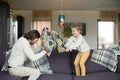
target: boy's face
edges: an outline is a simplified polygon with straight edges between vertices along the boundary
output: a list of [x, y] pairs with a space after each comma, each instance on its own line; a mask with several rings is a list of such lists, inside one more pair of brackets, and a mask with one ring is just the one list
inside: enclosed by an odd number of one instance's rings
[[75, 28], [70, 29], [72, 30], [72, 34], [74, 37], [78, 37], [80, 34], [80, 30], [78, 30]]

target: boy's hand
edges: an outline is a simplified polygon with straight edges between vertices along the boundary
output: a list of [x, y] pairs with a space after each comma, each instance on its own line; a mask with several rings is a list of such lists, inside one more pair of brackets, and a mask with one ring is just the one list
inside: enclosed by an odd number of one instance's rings
[[70, 50], [71, 49], [67, 48], [66, 47], [65, 52], [69, 52]]

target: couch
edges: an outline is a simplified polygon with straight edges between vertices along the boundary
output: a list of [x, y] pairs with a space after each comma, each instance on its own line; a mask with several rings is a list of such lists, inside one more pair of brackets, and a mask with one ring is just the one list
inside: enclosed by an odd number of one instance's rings
[[[54, 74], [52, 75], [44, 74], [46, 75], [41, 75], [38, 80], [120, 80], [120, 74], [112, 72], [107, 68], [104, 67], [91, 61], [90, 60], [92, 54], [92, 50], [91, 49], [91, 53], [86, 63], [87, 75], [84, 77], [76, 77], [75, 75], [74, 64], [73, 66], [74, 59], [77, 53], [77, 51], [75, 51], [75, 50], [70, 53], [65, 53], [65, 52], [60, 54], [58, 53], [54, 50], [51, 55], [52, 56], [48, 57], [49, 62], [52, 70], [53, 70]], [[21, 78], [14, 76], [12, 76], [6, 73], [6, 75], [4, 72], [0, 72], [0, 80], [27, 80], [27, 77], [21, 79]]]

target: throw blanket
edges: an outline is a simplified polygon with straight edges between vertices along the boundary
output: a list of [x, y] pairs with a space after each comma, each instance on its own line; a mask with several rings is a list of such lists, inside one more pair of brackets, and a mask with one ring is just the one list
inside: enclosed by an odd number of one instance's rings
[[56, 48], [59, 53], [64, 51], [65, 47], [65, 43], [62, 38], [60, 34], [57, 32], [56, 31], [48, 32], [47, 29], [44, 29], [43, 32], [42, 39], [43, 43], [42, 41], [44, 47], [47, 48], [49, 55], [50, 55], [54, 47], [55, 48]]
[[112, 50], [101, 49], [97, 49], [95, 50], [94, 50], [92, 55], [91, 60], [92, 61], [99, 64], [108, 68], [112, 71], [115, 72], [117, 68], [117, 61], [118, 63], [116, 55]]

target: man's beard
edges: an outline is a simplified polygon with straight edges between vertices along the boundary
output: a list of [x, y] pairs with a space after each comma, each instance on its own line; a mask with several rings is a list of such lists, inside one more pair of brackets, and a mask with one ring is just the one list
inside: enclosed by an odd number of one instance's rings
[[33, 45], [35, 43], [31, 42], [30, 41], [30, 45]]

